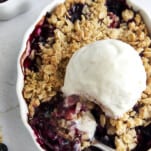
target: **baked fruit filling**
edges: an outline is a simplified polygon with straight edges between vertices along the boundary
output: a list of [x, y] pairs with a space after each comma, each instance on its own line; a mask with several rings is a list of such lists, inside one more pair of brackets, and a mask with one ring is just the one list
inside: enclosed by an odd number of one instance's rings
[[[84, 147], [84, 144], [89, 144], [94, 134], [90, 131], [90, 127], [91, 129], [95, 129], [96, 127], [96, 121], [91, 121], [90, 117], [94, 120], [94, 118], [91, 112], [94, 110], [94, 105], [90, 103], [86, 103], [86, 101], [82, 101], [80, 97], [75, 95], [64, 98], [62, 95], [62, 93], [58, 92], [56, 96], [52, 98], [53, 99], [49, 102], [43, 103], [36, 109], [34, 116], [30, 120], [29, 118], [29, 122], [31, 126], [34, 130], [36, 135], [37, 135], [37, 141], [47, 150], [51, 150], [55, 151], [59, 150], [64, 151], [69, 151], [73, 150], [77, 151], [81, 150], [81, 147]], [[89, 127], [88, 132], [83, 131], [83, 126]], [[85, 125], [84, 124], [85, 120], [89, 120], [89, 122], [91, 122], [91, 126], [89, 123]]]
[[[37, 108], [36, 109], [34, 116], [30, 119], [29, 118], [29, 123], [37, 136], [37, 141], [39, 142], [41, 146], [47, 150], [51, 150], [55, 151], [59, 150], [64, 151], [64, 150], [69, 151], [74, 150], [78, 151], [83, 149], [84, 151], [91, 150], [95, 150], [95, 148], [93, 147], [89, 147], [92, 141], [93, 136], [93, 134], [96, 139], [113, 148], [115, 148], [114, 141], [114, 137], [116, 136], [108, 135], [107, 137], [107, 129], [102, 127], [99, 123], [100, 123], [99, 115], [102, 113], [101, 109], [95, 104], [91, 102], [87, 103], [85, 99], [81, 98], [78, 96], [74, 95], [67, 98], [63, 97], [62, 93], [58, 92], [56, 96], [53, 97], [51, 101], [43, 103]], [[96, 124], [92, 123], [88, 117], [95, 118], [92, 120], [95, 120]], [[81, 117], [86, 117], [86, 119], [89, 122], [85, 124], [84, 118], [81, 121]], [[95, 129], [95, 134], [89, 129], [93, 129], [93, 126]], [[80, 128], [81, 126], [88, 130], [85, 132], [83, 128]], [[82, 124], [84, 125], [79, 125]]]
[[[50, 14], [49, 11], [36, 26], [34, 30], [31, 34], [28, 40], [29, 48], [28, 54], [24, 61], [23, 68], [25, 81], [24, 82], [23, 95], [27, 103], [29, 111], [28, 118], [29, 123], [35, 133], [38, 143], [47, 151], [78, 151], [82, 150], [87, 151], [97, 151], [98, 149], [91, 146], [92, 138], [88, 136], [89, 133], [78, 127], [78, 119], [87, 116], [87, 113], [93, 117], [93, 124], [96, 123], [94, 138], [103, 143], [119, 151], [125, 151], [129, 150], [140, 151], [148, 151], [151, 147], [151, 59], [151, 40], [146, 26], [139, 12], [134, 11], [132, 8], [129, 8], [125, 0], [82, 0], [78, 1], [74, 0], [67, 0], [66, 2], [57, 6]], [[121, 118], [115, 119], [106, 116], [99, 106], [80, 96], [74, 94], [66, 98], [62, 93], [61, 89], [64, 83], [65, 73], [68, 62], [73, 54], [82, 47], [90, 43], [108, 38], [121, 40], [134, 47], [141, 57], [147, 76], [147, 89], [142, 93], [142, 97], [132, 109], [124, 114]]]

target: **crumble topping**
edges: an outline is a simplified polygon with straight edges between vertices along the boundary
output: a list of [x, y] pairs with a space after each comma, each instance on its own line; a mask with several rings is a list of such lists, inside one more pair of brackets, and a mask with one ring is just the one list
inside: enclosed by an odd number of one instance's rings
[[30, 118], [34, 115], [35, 109], [43, 102], [49, 101], [60, 89], [63, 85], [66, 66], [70, 58], [74, 52], [83, 46], [97, 40], [112, 38], [121, 40], [131, 45], [139, 52], [145, 68], [147, 76], [147, 89], [142, 93], [142, 97], [132, 110], [126, 113], [122, 118], [115, 120], [109, 118], [104, 115], [104, 113], [100, 113], [100, 126], [107, 128], [107, 134], [115, 137], [114, 143], [117, 151], [125, 151], [134, 149], [138, 143], [136, 126], [137, 127], [147, 127], [151, 122], [151, 40], [146, 26], [139, 12], [136, 12], [129, 8], [124, 3], [123, 10], [120, 10], [120, 16], [118, 12], [114, 12], [112, 7], [107, 7], [105, 0], [67, 0], [64, 4], [60, 4], [51, 14], [47, 13], [42, 27], [40, 35], [33, 39], [31, 46], [31, 52], [25, 62], [25, 72], [24, 70], [25, 79], [23, 91], [23, 95], [28, 105]]

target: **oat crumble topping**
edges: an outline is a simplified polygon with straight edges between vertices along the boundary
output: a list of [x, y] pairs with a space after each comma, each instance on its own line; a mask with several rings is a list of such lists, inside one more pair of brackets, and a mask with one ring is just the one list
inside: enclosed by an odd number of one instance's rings
[[[127, 7], [121, 12], [121, 16], [118, 16], [109, 11], [106, 5], [106, 0], [66, 0], [66, 2], [57, 6], [51, 14], [48, 12], [44, 20], [44, 27], [43, 31], [49, 29], [49, 33], [42, 33], [44, 39], [40, 38], [31, 45], [31, 53], [27, 59], [36, 65], [32, 68], [25, 68], [24, 72], [25, 78], [23, 91], [23, 95], [26, 101], [27, 101], [30, 117], [34, 116], [35, 108], [37, 107], [43, 102], [49, 101], [60, 89], [63, 85], [66, 66], [73, 53], [83, 46], [97, 40], [110, 38], [122, 40], [135, 48], [139, 53], [142, 59], [147, 75], [147, 89], [142, 93], [142, 97], [131, 111], [125, 113], [123, 117], [117, 120], [108, 118], [102, 112], [100, 115], [100, 125], [107, 128], [107, 134], [115, 136], [115, 145], [117, 151], [126, 151], [134, 149], [137, 144], [137, 133], [135, 128], [141, 126], [148, 126], [151, 122], [151, 40], [146, 26], [139, 12], [137, 12]], [[74, 8], [75, 4], [78, 7]]]

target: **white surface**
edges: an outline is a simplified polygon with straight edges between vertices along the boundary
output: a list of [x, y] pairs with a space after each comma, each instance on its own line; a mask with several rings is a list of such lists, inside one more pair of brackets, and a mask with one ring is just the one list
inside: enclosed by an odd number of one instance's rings
[[21, 13], [26, 11], [30, 6], [31, 1], [29, 0], [9, 0], [0, 4], [0, 20], [6, 20], [18, 15]]
[[146, 89], [146, 74], [144, 66], [142, 61], [139, 55], [135, 49], [130, 45], [119, 40], [112, 39], [103, 40], [97, 41], [83, 47], [74, 53], [69, 62], [67, 66], [66, 71], [64, 83], [62, 90], [66, 96], [75, 94], [84, 96], [91, 100], [96, 102], [100, 106], [107, 116], [109, 116], [113, 118], [117, 118], [122, 117], [124, 113], [131, 109], [137, 102], [141, 97], [142, 92]]
[[[9, 149], [9, 151], [37, 151], [37, 149], [34, 144], [33, 141], [28, 132], [24, 127], [21, 121], [20, 116], [17, 98], [16, 95], [16, 89], [15, 87], [17, 75], [16, 65], [17, 59], [21, 44], [23, 36], [25, 32], [28, 28], [35, 20], [38, 16], [41, 11], [51, 0], [42, 0], [44, 1], [31, 0], [32, 4], [32, 6], [29, 11], [11, 20], [3, 22], [0, 22], [0, 67], [1, 71], [0, 72], [0, 126], [2, 126], [2, 129], [4, 137], [4, 142], [8, 145]], [[138, 3], [140, 3], [140, 5], [144, 7], [151, 12], [151, 1], [149, 0], [134, 0]]]

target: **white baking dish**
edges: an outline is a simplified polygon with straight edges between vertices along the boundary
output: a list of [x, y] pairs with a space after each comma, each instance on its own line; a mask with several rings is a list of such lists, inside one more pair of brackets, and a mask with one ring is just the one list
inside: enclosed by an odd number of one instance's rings
[[[17, 86], [16, 88], [19, 102], [20, 106], [20, 111], [22, 120], [25, 126], [31, 135], [36, 145], [40, 151], [44, 151], [43, 150], [37, 142], [36, 140], [36, 136], [35, 136], [34, 132], [28, 123], [28, 119], [27, 114], [28, 116], [28, 111], [26, 102], [23, 97], [22, 92], [23, 87], [24, 83], [23, 66], [22, 67], [24, 59], [28, 54], [28, 40], [30, 35], [34, 29], [35, 27], [40, 21], [46, 13], [47, 12], [51, 12], [54, 8], [55, 7], [59, 4], [65, 1], [63, 0], [51, 0], [49, 5], [45, 8], [43, 10], [36, 21], [35, 22], [27, 31], [24, 36], [22, 46], [19, 55], [17, 65], [18, 73], [17, 82]], [[149, 32], [151, 33], [151, 17], [147, 11], [145, 9], [141, 8], [141, 6], [136, 4], [135, 2], [131, 0], [127, 0], [127, 4], [130, 6], [132, 6], [134, 10], [139, 11], [142, 15], [145, 22], [148, 27]]]

